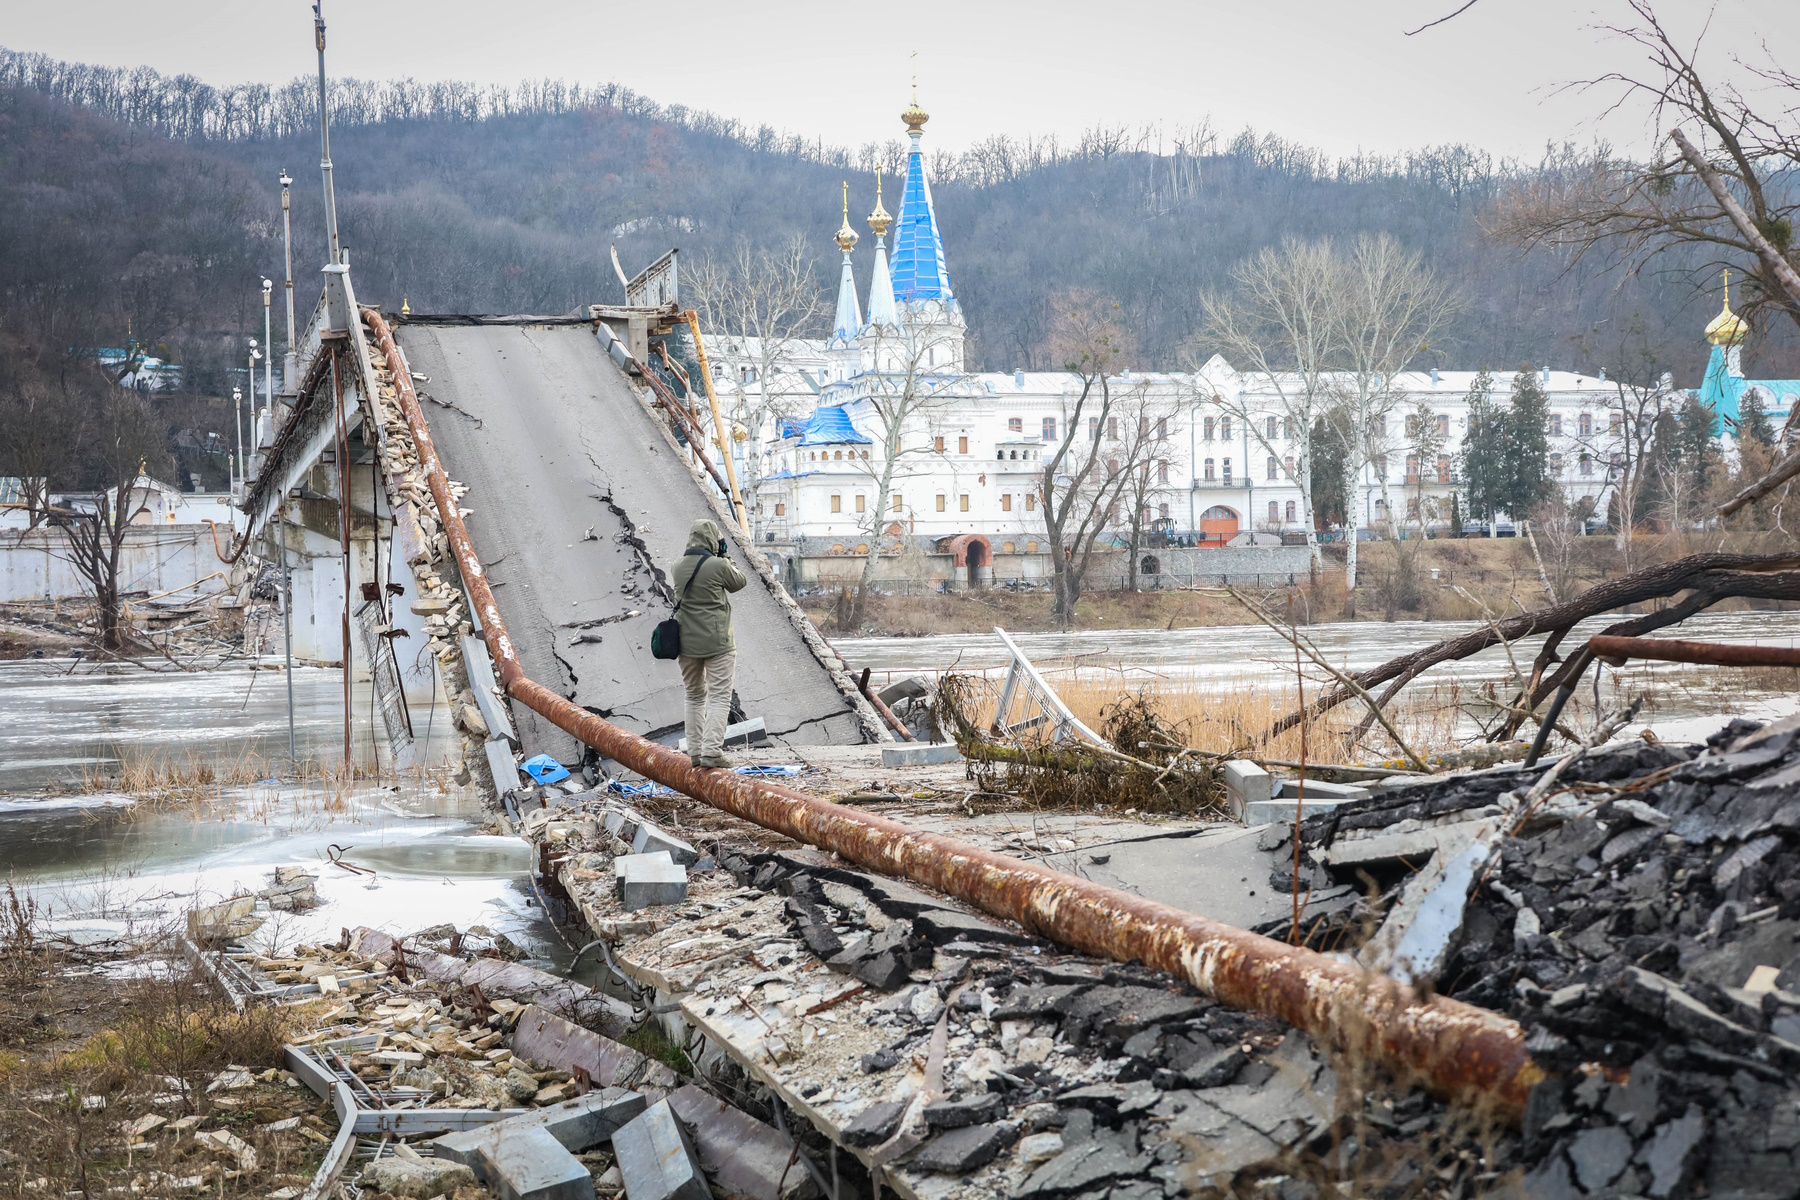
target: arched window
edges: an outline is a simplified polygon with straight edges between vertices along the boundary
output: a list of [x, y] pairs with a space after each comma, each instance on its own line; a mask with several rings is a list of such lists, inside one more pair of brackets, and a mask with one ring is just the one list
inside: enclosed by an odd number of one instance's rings
[[1158, 481], [1162, 483], [1168, 483], [1170, 476], [1170, 466], [1166, 462], [1158, 465], [1157, 471], [1158, 475]]
[[1279, 478], [1279, 463], [1276, 457], [1270, 455], [1267, 459], [1266, 474], [1267, 480], [1274, 481]]
[[1139, 573], [1145, 575], [1156, 575], [1160, 573], [1160, 564], [1157, 556], [1145, 555], [1139, 565]]
[[1293, 523], [1296, 519], [1296, 502], [1289, 500], [1286, 504], [1286, 522]]
[[1211, 481], [1215, 479], [1215, 461], [1211, 458], [1204, 459], [1203, 470], [1203, 478], [1207, 481]]
[[1209, 442], [1214, 441], [1215, 426], [1215, 422], [1214, 418], [1209, 416], [1203, 419], [1202, 425], [1203, 433], [1203, 440]]
[[1271, 524], [1277, 524], [1280, 522], [1279, 505], [1275, 500], [1268, 503], [1268, 519]]
[[1219, 435], [1221, 440], [1229, 441], [1232, 436], [1232, 422], [1230, 416], [1222, 416], [1219, 420]]

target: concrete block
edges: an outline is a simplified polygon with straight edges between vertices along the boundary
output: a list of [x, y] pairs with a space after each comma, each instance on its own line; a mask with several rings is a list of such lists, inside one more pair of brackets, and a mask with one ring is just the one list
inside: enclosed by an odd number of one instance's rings
[[607, 808], [601, 821], [606, 832], [629, 844], [635, 837], [637, 829], [643, 818], [633, 810], [615, 804]]
[[667, 1099], [654, 1105], [615, 1133], [611, 1144], [624, 1180], [628, 1200], [711, 1200], [711, 1194], [692, 1143]]
[[517, 1130], [509, 1135], [481, 1143], [480, 1153], [481, 1166], [476, 1172], [500, 1200], [594, 1200], [595, 1194], [592, 1178], [585, 1165], [543, 1128]]
[[883, 745], [882, 750], [882, 766], [889, 768], [942, 764], [962, 761], [963, 757], [956, 743], [914, 743]]
[[632, 843], [634, 855], [641, 855], [666, 852], [675, 863], [685, 866], [698, 862], [699, 855], [692, 845], [648, 821], [640, 822]]
[[1243, 820], [1246, 806], [1252, 802], [1269, 800], [1274, 794], [1272, 776], [1260, 766], [1246, 760], [1229, 760], [1223, 764], [1222, 775], [1227, 791], [1228, 802], [1234, 815]]
[[685, 867], [675, 862], [667, 850], [653, 853], [625, 855], [614, 860], [616, 888], [623, 908], [629, 912], [657, 905], [681, 903], [687, 898], [687, 873]]
[[[1309, 779], [1304, 782], [1307, 800], [1318, 799], [1355, 800], [1368, 798], [1372, 793], [1365, 785], [1337, 783], [1314, 779]], [[1294, 799], [1299, 796], [1300, 784], [1299, 779], [1282, 779], [1274, 798]]]
[[1310, 817], [1329, 812], [1348, 801], [1336, 798], [1315, 798], [1309, 783], [1308, 794], [1303, 802], [1297, 803], [1296, 798], [1288, 797], [1252, 802], [1244, 806], [1242, 819], [1246, 825], [1254, 826], [1278, 822], [1292, 823], [1297, 806], [1301, 811], [1302, 817]]
[[642, 1113], [649, 1104], [642, 1093], [617, 1087], [604, 1087], [563, 1103], [524, 1113], [481, 1127], [445, 1135], [432, 1141], [437, 1156], [480, 1169], [480, 1154], [483, 1144], [531, 1129], [543, 1129], [568, 1151], [576, 1154], [608, 1140], [618, 1128]]
[[[678, 1077], [669, 1067], [601, 1034], [577, 1025], [534, 1004], [521, 1011], [514, 1030], [512, 1047], [516, 1056], [557, 1069], [573, 1072], [579, 1065], [597, 1087], [641, 1090], [652, 1103], [680, 1085]], [[626, 1029], [622, 1022], [616, 1033], [623, 1034]]]

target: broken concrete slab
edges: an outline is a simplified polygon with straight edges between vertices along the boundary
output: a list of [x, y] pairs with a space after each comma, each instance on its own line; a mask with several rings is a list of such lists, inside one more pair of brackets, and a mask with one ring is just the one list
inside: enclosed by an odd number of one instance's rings
[[1335, 800], [1340, 801], [1368, 799], [1371, 794], [1369, 787], [1357, 784], [1335, 783], [1329, 781], [1309, 778], [1304, 780], [1286, 778], [1279, 780], [1279, 787], [1272, 798], [1293, 800], [1301, 797], [1303, 783], [1305, 800]]
[[478, 1151], [481, 1167], [476, 1173], [500, 1200], [592, 1200], [595, 1194], [591, 1175], [584, 1164], [572, 1154], [545, 1128], [519, 1129], [504, 1136], [483, 1141]]
[[661, 1099], [680, 1085], [679, 1077], [668, 1066], [593, 1031], [583, 1028], [534, 1004], [521, 1011], [512, 1036], [514, 1056], [573, 1073], [576, 1067], [585, 1070], [596, 1087], [619, 1088], [643, 1092], [652, 1101]]
[[612, 1144], [629, 1200], [711, 1200], [711, 1194], [692, 1142], [666, 1099], [655, 1104], [615, 1133]]
[[648, 907], [680, 903], [687, 899], [687, 870], [675, 861], [667, 850], [650, 853], [625, 855], [614, 859], [615, 887], [622, 907], [628, 912], [640, 911]]
[[556, 1105], [524, 1113], [478, 1128], [446, 1134], [432, 1143], [439, 1157], [474, 1167], [485, 1144], [532, 1129], [546, 1130], [567, 1152], [578, 1153], [608, 1140], [617, 1129], [646, 1110], [649, 1102], [642, 1093], [615, 1087], [607, 1087]]
[[631, 841], [634, 856], [659, 853], [667, 853], [674, 863], [685, 867], [698, 861], [699, 854], [691, 844], [648, 821], [641, 821]]
[[878, 1101], [863, 1109], [843, 1128], [842, 1139], [845, 1144], [854, 1147], [872, 1147], [887, 1141], [897, 1130], [909, 1106], [907, 1099]]
[[927, 1142], [912, 1158], [909, 1165], [920, 1170], [951, 1174], [963, 1174], [991, 1162], [1017, 1138], [1018, 1129], [1011, 1122], [997, 1121], [952, 1129]]
[[1242, 819], [1246, 825], [1257, 826], [1285, 821], [1292, 823], [1298, 810], [1302, 819], [1331, 811], [1339, 806], [1353, 801], [1341, 798], [1315, 797], [1312, 792], [1313, 785], [1309, 783], [1307, 796], [1302, 800], [1292, 797], [1285, 797], [1248, 803], [1243, 808]]
[[1401, 897], [1373, 938], [1357, 952], [1357, 962], [1370, 969], [1382, 971], [1401, 982], [1413, 984], [1436, 980], [1452, 952], [1463, 923], [1468, 896], [1477, 878], [1492, 859], [1501, 837], [1496, 828], [1492, 827], [1450, 856], [1454, 846], [1446, 843], [1432, 858], [1431, 862], [1408, 881]]
[[944, 764], [962, 761], [963, 755], [955, 743], [915, 743], [896, 745], [883, 745], [882, 750], [882, 767], [893, 768]]
[[264, 917], [254, 915], [256, 900], [255, 895], [245, 894], [215, 905], [198, 907], [187, 914], [188, 936], [198, 942], [228, 941], [246, 936], [264, 924]]
[[1486, 819], [1428, 826], [1400, 832], [1380, 833], [1369, 836], [1340, 836], [1325, 853], [1325, 860], [1332, 868], [1346, 868], [1381, 863], [1397, 863], [1403, 860], [1417, 866], [1444, 847], [1451, 847], [1451, 853], [1458, 853], [1490, 826]]
[[1258, 764], [1245, 760], [1227, 760], [1222, 766], [1221, 773], [1226, 788], [1228, 804], [1234, 816], [1243, 820], [1248, 805], [1271, 799], [1274, 794], [1274, 780], [1270, 773]]
[[757, 1200], [797, 1200], [816, 1191], [807, 1171], [793, 1168], [793, 1142], [786, 1135], [690, 1084], [678, 1089], [668, 1097], [668, 1103], [690, 1135], [703, 1172], [726, 1194]]

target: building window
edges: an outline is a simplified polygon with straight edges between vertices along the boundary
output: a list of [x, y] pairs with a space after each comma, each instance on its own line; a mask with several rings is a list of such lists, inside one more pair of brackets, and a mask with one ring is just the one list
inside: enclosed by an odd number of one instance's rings
[[1273, 456], [1268, 456], [1266, 463], [1266, 477], [1268, 481], [1275, 481], [1279, 478], [1280, 466], [1278, 459]]
[[1296, 522], [1296, 504], [1293, 500], [1286, 503], [1286, 522], [1291, 523]]
[[1385, 439], [1387, 431], [1387, 419], [1385, 414], [1375, 416], [1372, 426], [1373, 435], [1377, 439]]
[[1169, 483], [1170, 469], [1169, 464], [1165, 463], [1160, 463], [1157, 469], [1159, 483]]
[[1115, 441], [1119, 439], [1117, 417], [1109, 417], [1107, 427], [1107, 435], [1109, 439]]
[[941, 454], [945, 452], [946, 448], [946, 442], [945, 438], [941, 436], [934, 437], [934, 450]]
[[1222, 483], [1227, 486], [1230, 486], [1232, 482], [1232, 463], [1230, 458], [1224, 458], [1222, 461]]
[[829, 511], [832, 513], [841, 513], [841, 496], [838, 494], [832, 494], [829, 499]]
[[1215, 477], [1215, 461], [1211, 458], [1206, 458], [1203, 464], [1203, 478], [1207, 481], [1212, 481]]
[[1037, 541], [1032, 540], [1026, 543], [1026, 549], [1028, 553], [1036, 553], [1040, 547]]
[[1557, 437], [1562, 436], [1562, 416], [1559, 414], [1551, 414], [1548, 419], [1548, 432], [1550, 436]]
[[855, 553], [862, 555], [866, 555], [869, 551], [869, 547], [867, 543], [859, 543], [855, 548]]
[[1593, 432], [1592, 413], [1584, 412], [1578, 416], [1578, 434], [1582, 437], [1591, 437]]
[[1450, 458], [1446, 456], [1438, 456], [1436, 467], [1436, 481], [1441, 484], [1448, 484], [1451, 480]]
[[1623, 416], [1619, 413], [1611, 413], [1609, 416], [1609, 433], [1616, 436], [1620, 433], [1623, 423]]
[[1436, 415], [1437, 431], [1439, 436], [1448, 437], [1450, 434], [1450, 416], [1444, 412]]
[[1231, 418], [1228, 416], [1222, 416], [1219, 420], [1219, 432], [1220, 440], [1224, 441], [1228, 441], [1232, 438]]
[[1001, 504], [1001, 509], [1004, 513], [1012, 511], [1011, 495], [1008, 493], [1003, 493], [1000, 498]]
[[959, 494], [959, 511], [967, 513], [970, 509], [970, 499], [969, 494]]
[[1044, 417], [1042, 421], [1042, 438], [1046, 443], [1055, 442], [1057, 438], [1057, 419], [1053, 417]]
[[1558, 478], [1562, 475], [1564, 467], [1564, 456], [1559, 452], [1552, 452], [1549, 456], [1549, 472], [1552, 478]]
[[1268, 504], [1268, 521], [1272, 524], [1278, 524], [1280, 520], [1278, 502], [1271, 500]]
[[1022, 418], [1018, 417], [1013, 417], [1008, 419], [1007, 426], [1010, 433], [1022, 433]]
[[1386, 512], [1386, 502], [1378, 497], [1374, 502], [1374, 510], [1377, 517], [1384, 517]]
[[1405, 461], [1405, 482], [1417, 484], [1420, 480], [1420, 466], [1418, 457], [1410, 454]]
[[1407, 518], [1415, 521], [1419, 518], [1420, 510], [1420, 503], [1418, 497], [1408, 498], [1407, 507]]
[[1003, 543], [1002, 548], [1003, 553], [1011, 554], [1016, 552], [1016, 543], [1009, 541]]
[[[1026, 512], [1035, 511], [1035, 502], [1036, 496], [1035, 492], [1028, 492], [1026, 495]], [[1035, 550], [1035, 543], [1030, 548]]]
[[775, 516], [785, 516], [785, 502], [777, 502], [775, 505]]
[[1202, 423], [1203, 435], [1203, 440], [1209, 442], [1214, 441], [1215, 425], [1214, 417], [1205, 417]]
[[854, 497], [854, 508], [857, 513], [861, 513], [865, 512], [865, 495], [859, 494]]
[[1295, 459], [1291, 456], [1284, 458], [1284, 466], [1287, 477], [1290, 479], [1296, 478], [1295, 469]]
[[1156, 435], [1159, 439], [1167, 437], [1167, 418], [1159, 418], [1156, 423]]
[[946, 496], [943, 494], [937, 494], [935, 498], [935, 507], [936, 511], [941, 513], [946, 511]]
[[897, 513], [902, 511], [902, 493], [893, 493], [891, 497], [891, 511]]
[[1578, 471], [1580, 475], [1585, 476], [1591, 475], [1592, 469], [1592, 463], [1591, 456], [1588, 452], [1584, 451], [1580, 453], [1578, 460]]
[[836, 460], [841, 461], [843, 457], [843, 453], [841, 449], [833, 452], [833, 458]]
[[1266, 431], [1265, 436], [1266, 440], [1272, 441], [1277, 438], [1278, 422], [1278, 418], [1272, 416], [1266, 417]]
[[1088, 435], [1091, 441], [1098, 439], [1099, 417], [1090, 417], [1088, 421]]
[[964, 455], [968, 454], [968, 440], [967, 436], [959, 436], [958, 441], [958, 453]]

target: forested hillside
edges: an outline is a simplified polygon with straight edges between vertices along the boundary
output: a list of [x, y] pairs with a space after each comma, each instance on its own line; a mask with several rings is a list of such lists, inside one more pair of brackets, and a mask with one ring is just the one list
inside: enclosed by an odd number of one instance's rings
[[[1568, 151], [1531, 165], [1503, 164], [1467, 147], [1428, 149], [1402, 159], [1334, 161], [1271, 136], [1215, 137], [1202, 126], [1171, 135], [1097, 130], [1072, 147], [997, 139], [963, 154], [934, 157], [934, 185], [952, 280], [970, 321], [976, 361], [991, 369], [1049, 365], [1043, 347], [1049, 298], [1076, 286], [1118, 300], [1138, 338], [1141, 366], [1176, 368], [1204, 346], [1197, 296], [1249, 252], [1283, 238], [1388, 231], [1464, 288], [1469, 307], [1450, 337], [1420, 361], [1510, 370], [1526, 363], [1668, 371], [1692, 384], [1704, 362], [1697, 333], [1717, 304], [1704, 263], [1663, 260], [1641, 276], [1519, 249], [1484, 236], [1483, 219], [1514, 188], [1579, 166]], [[840, 179], [850, 180], [853, 217], [873, 204], [875, 164], [899, 165], [898, 137], [850, 151], [809, 144], [678, 108], [664, 108], [622, 89], [545, 84], [513, 89], [350, 81], [336, 85], [333, 144], [341, 225], [362, 297], [425, 311], [562, 311], [621, 293], [607, 256], [614, 240], [629, 271], [676, 244], [690, 262], [741, 237], [769, 244], [802, 233], [816, 246], [820, 281], [834, 279]], [[317, 140], [307, 84], [219, 90], [146, 70], [119, 72], [0, 51], [0, 313], [9, 341], [54, 354], [71, 345], [122, 340], [125, 325], [193, 366], [194, 386], [215, 388], [261, 316], [257, 279], [281, 267], [277, 177], [283, 168], [296, 178], [294, 218], [303, 308], [323, 247]], [[1749, 365], [1798, 375], [1782, 346], [1757, 346]], [[869, 239], [856, 256], [866, 281]]]

